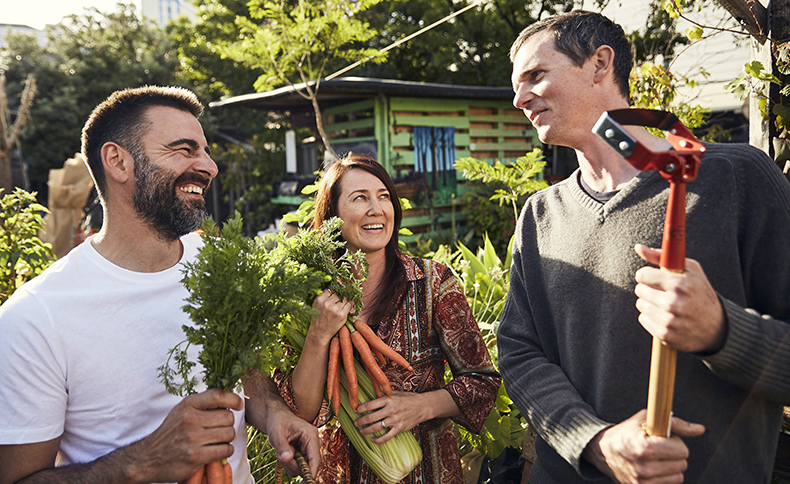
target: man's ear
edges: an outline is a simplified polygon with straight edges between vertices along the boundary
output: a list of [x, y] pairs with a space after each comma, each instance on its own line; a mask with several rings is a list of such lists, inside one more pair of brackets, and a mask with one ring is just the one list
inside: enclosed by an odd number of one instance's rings
[[607, 75], [613, 72], [614, 66], [613, 66], [615, 54], [612, 48], [607, 45], [599, 46], [593, 54], [592, 59], [594, 63], [595, 72], [594, 77], [594, 82], [599, 83], [605, 79]]
[[119, 183], [124, 183], [133, 175], [133, 160], [131, 154], [125, 149], [116, 143], [112, 142], [107, 142], [102, 146], [101, 151], [102, 162], [106, 176], [114, 180]]

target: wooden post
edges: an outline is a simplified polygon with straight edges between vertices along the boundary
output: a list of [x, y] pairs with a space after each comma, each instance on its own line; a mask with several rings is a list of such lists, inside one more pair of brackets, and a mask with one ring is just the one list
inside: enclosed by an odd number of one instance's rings
[[[787, 85], [788, 79], [777, 69], [776, 43], [786, 41], [790, 36], [790, 2], [783, 0], [718, 0], [744, 27], [752, 35], [752, 48], [751, 61], [760, 61], [767, 73], [775, 75]], [[782, 86], [767, 82], [761, 96], [751, 95], [749, 101], [749, 143], [776, 159], [778, 145], [786, 142], [787, 137], [776, 131], [776, 115], [772, 110], [773, 106], [771, 100], [766, 104], [767, 119], [764, 119], [757, 104], [762, 96], [774, 101], [781, 99], [779, 92]]]

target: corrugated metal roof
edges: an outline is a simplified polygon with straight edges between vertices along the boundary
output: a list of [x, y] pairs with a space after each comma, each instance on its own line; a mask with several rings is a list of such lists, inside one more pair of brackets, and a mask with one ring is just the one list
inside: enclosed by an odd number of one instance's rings
[[[463, 99], [485, 99], [510, 101], [513, 97], [512, 87], [468, 86], [356, 77], [344, 77], [321, 82], [318, 89], [318, 101], [324, 103], [343, 100], [371, 98], [379, 95]], [[305, 89], [305, 84], [301, 83], [294, 86], [287, 86], [266, 92], [241, 95], [210, 103], [210, 108], [230, 107], [230, 106], [260, 109], [281, 110], [310, 106], [310, 102], [296, 91]], [[311, 81], [309, 86], [314, 86], [315, 82]]]

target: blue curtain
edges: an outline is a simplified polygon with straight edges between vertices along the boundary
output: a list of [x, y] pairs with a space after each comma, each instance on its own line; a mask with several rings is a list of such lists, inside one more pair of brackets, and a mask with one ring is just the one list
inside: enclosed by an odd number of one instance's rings
[[426, 173], [426, 179], [434, 190], [447, 187], [455, 188], [455, 171], [454, 164], [455, 160], [454, 127], [426, 127], [416, 126], [414, 132], [415, 172]]

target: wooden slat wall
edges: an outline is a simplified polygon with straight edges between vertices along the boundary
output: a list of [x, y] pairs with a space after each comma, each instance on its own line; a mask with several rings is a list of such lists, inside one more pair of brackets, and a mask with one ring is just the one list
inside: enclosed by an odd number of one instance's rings
[[326, 130], [330, 140], [341, 142], [346, 142], [369, 141], [375, 140], [375, 123], [374, 100], [370, 99], [332, 107], [324, 110], [323, 114], [325, 121]]
[[[507, 101], [465, 100], [392, 97], [385, 103], [368, 100], [333, 107], [325, 110], [326, 126], [331, 139], [343, 142], [374, 140], [387, 152], [379, 153], [380, 161], [387, 167], [394, 178], [413, 172], [414, 160], [413, 132], [415, 126], [450, 127], [455, 127], [456, 158], [471, 157], [492, 161], [496, 160], [511, 161], [531, 150], [535, 143], [534, 132], [527, 118]], [[434, 228], [443, 231], [463, 229], [465, 222], [459, 206], [434, 206], [432, 215], [425, 207], [412, 209], [404, 213], [403, 225], [410, 228], [416, 235], [405, 238], [407, 242], [414, 239], [418, 234], [433, 235]], [[377, 119], [387, 119], [386, 140], [376, 140], [376, 133], [382, 133], [381, 127], [374, 124]], [[459, 198], [464, 188], [459, 186]], [[459, 172], [458, 178], [462, 185], [462, 177]]]

